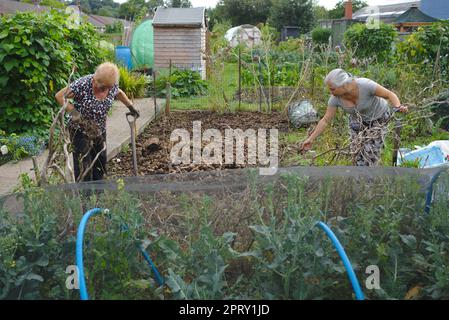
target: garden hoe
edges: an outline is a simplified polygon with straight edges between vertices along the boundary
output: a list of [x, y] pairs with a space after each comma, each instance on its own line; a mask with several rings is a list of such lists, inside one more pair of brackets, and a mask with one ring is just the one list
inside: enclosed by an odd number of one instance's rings
[[127, 113], [126, 114], [126, 118], [130, 126], [131, 134], [132, 149], [133, 161], [133, 172], [136, 177], [138, 174], [137, 162], [136, 147], [136, 117], [133, 116], [133, 113], [129, 112]]

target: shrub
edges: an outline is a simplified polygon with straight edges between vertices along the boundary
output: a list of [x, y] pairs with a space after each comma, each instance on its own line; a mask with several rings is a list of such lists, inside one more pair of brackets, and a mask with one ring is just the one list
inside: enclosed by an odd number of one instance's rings
[[166, 90], [167, 82], [170, 82], [171, 86], [171, 93], [172, 97], [187, 97], [192, 96], [207, 95], [207, 82], [201, 79], [201, 76], [198, 72], [190, 70], [174, 70], [171, 75], [163, 75], [156, 79], [156, 89], [159, 96], [166, 94]]
[[109, 25], [106, 26], [106, 28], [105, 32], [108, 33], [122, 33], [124, 29], [124, 26], [122, 22], [120, 21], [118, 21], [113, 24]]
[[120, 75], [120, 81], [119, 86], [125, 93], [130, 99], [135, 98], [140, 98], [145, 96], [146, 89], [147, 85], [147, 80], [145, 76], [130, 72], [124, 67], [119, 67]]
[[449, 21], [444, 21], [435, 23], [430, 26], [422, 27], [416, 32], [407, 37], [404, 41], [398, 44], [397, 49], [397, 58], [401, 60], [405, 59], [408, 63], [416, 65], [424, 70], [431, 70], [434, 74], [439, 73], [443, 79], [448, 80], [449, 76]]
[[370, 29], [364, 24], [356, 24], [350, 27], [344, 34], [344, 41], [346, 46], [352, 50], [355, 50], [355, 56], [362, 59], [367, 58], [377, 58], [378, 62], [382, 62], [387, 60], [391, 57], [392, 51], [392, 46], [397, 36], [397, 32], [393, 26], [381, 23], [379, 29]]
[[55, 92], [67, 85], [66, 80], [74, 63], [77, 67], [77, 76], [92, 72], [96, 66], [102, 61], [102, 51], [94, 45], [99, 41], [93, 26], [84, 23], [77, 29], [68, 29], [67, 24], [67, 17], [54, 11], [45, 14], [19, 13], [13, 16], [5, 16], [0, 18], [0, 68], [0, 89], [3, 97], [0, 108], [0, 129], [10, 132], [19, 133], [36, 130], [44, 130], [49, 127], [53, 113], [58, 107], [54, 98]]
[[329, 38], [331, 35], [331, 31], [332, 30], [319, 27], [316, 27], [316, 28], [312, 30], [312, 38], [315, 43], [320, 44], [328, 44], [329, 42]]

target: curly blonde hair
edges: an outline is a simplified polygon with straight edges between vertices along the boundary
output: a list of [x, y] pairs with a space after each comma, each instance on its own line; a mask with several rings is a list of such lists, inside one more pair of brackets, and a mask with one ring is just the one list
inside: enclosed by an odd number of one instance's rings
[[100, 83], [104, 85], [109, 86], [118, 85], [120, 76], [119, 70], [117, 66], [113, 63], [109, 62], [104, 62], [106, 63], [103, 63], [98, 66], [94, 75], [95, 80]]

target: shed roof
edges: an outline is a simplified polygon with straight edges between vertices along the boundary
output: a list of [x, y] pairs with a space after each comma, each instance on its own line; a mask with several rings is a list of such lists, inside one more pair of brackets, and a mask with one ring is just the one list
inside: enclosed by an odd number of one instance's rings
[[395, 23], [420, 23], [435, 22], [439, 20], [437, 19], [436, 19], [424, 13], [417, 8], [419, 7], [413, 6], [408, 10], [396, 19]]
[[387, 19], [395, 19], [404, 13], [408, 10], [413, 6], [420, 6], [421, 1], [410, 1], [410, 2], [391, 4], [387, 5], [373, 6], [368, 6], [360, 9], [356, 11], [353, 15], [353, 19], [365, 21], [370, 16], [379, 14], [380, 19], [384, 20]]
[[156, 12], [153, 21], [153, 26], [182, 26], [201, 27], [205, 22], [205, 7], [193, 8], [165, 8], [159, 7]]

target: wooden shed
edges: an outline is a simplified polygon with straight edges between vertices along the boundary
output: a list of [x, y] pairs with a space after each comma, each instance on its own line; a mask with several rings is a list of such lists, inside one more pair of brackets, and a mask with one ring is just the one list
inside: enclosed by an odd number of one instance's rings
[[174, 67], [193, 70], [200, 72], [204, 80], [206, 77], [206, 59], [207, 37], [207, 23], [205, 13], [205, 8], [158, 8], [153, 19], [154, 37], [154, 69], [159, 70], [169, 68], [171, 62]]

